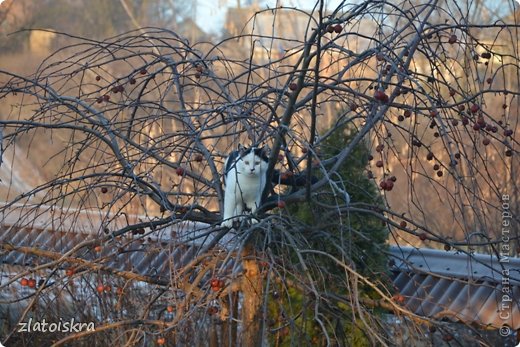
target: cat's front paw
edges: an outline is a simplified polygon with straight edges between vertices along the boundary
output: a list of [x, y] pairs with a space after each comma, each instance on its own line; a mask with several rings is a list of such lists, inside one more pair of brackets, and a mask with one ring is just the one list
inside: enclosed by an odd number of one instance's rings
[[232, 228], [233, 226], [233, 220], [232, 218], [228, 218], [228, 219], [223, 220], [221, 224], [221, 228], [222, 227]]

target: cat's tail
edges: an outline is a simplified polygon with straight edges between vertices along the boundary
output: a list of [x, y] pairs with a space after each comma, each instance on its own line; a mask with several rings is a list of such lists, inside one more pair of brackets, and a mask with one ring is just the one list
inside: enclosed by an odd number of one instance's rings
[[[272, 183], [275, 184], [280, 184], [290, 186], [302, 187], [307, 185], [307, 175], [305, 172], [296, 174], [290, 173], [282, 173], [278, 170], [275, 170], [273, 174]], [[311, 184], [317, 183], [318, 178], [314, 176], [311, 176]]]

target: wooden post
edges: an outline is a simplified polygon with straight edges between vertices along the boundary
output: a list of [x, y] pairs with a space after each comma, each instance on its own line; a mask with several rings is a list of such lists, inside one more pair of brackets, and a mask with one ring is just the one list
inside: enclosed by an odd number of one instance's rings
[[262, 346], [262, 340], [261, 323], [262, 315], [261, 308], [263, 293], [263, 286], [261, 274], [258, 264], [257, 258], [253, 248], [249, 245], [246, 245], [243, 255], [243, 263], [244, 275], [241, 282], [241, 288], [243, 297], [242, 308], [242, 334], [241, 339], [242, 341], [241, 346]]
[[237, 339], [238, 339], [237, 330], [238, 308], [239, 296], [238, 292], [233, 291], [228, 297], [222, 299], [222, 305], [224, 306], [227, 313], [222, 322], [221, 336], [222, 338], [221, 346], [226, 347], [235, 347], [239, 345]]
[[212, 318], [210, 318], [210, 325], [209, 338], [209, 342], [208, 340], [209, 347], [217, 347], [220, 345], [219, 342], [216, 326], [216, 323], [214, 319]]

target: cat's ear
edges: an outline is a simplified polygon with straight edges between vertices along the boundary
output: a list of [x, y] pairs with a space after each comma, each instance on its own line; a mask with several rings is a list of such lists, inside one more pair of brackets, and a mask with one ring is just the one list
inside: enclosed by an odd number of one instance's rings
[[246, 150], [246, 146], [245, 148], [242, 144], [239, 144], [238, 147], [238, 151], [241, 157], [243, 156]]
[[265, 145], [261, 148], [260, 155], [265, 161], [269, 161], [268, 160], [270, 153], [270, 149], [268, 145]]

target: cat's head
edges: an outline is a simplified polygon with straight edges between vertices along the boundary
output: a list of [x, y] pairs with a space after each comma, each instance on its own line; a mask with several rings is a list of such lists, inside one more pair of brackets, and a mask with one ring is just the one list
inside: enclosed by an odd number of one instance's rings
[[240, 145], [239, 148], [239, 154], [240, 158], [237, 163], [237, 171], [245, 175], [254, 176], [261, 174], [266, 172], [268, 166], [268, 162], [267, 147], [258, 148], [260, 147], [253, 147], [245, 148]]

